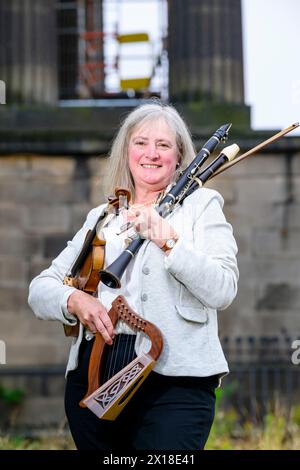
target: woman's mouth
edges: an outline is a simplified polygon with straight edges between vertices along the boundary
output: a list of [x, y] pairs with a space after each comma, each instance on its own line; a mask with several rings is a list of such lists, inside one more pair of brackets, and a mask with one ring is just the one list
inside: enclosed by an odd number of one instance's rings
[[147, 168], [154, 169], [162, 167], [160, 166], [162, 165], [148, 164], [143, 164], [141, 165], [143, 168]]

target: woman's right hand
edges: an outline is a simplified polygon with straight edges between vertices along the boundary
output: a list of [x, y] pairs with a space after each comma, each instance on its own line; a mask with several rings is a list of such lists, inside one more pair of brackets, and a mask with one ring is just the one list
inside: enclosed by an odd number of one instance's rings
[[111, 345], [115, 335], [115, 331], [112, 323], [104, 306], [94, 297], [80, 290], [76, 290], [69, 296], [67, 306], [69, 312], [77, 317], [82, 324], [94, 333], [99, 332], [102, 336], [106, 343]]

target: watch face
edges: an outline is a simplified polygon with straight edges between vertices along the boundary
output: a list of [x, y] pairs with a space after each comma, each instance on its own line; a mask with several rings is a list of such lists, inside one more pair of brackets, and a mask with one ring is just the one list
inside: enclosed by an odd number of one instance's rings
[[173, 239], [169, 239], [168, 241], [167, 239], [166, 246], [169, 248], [173, 248], [175, 244], [175, 240]]

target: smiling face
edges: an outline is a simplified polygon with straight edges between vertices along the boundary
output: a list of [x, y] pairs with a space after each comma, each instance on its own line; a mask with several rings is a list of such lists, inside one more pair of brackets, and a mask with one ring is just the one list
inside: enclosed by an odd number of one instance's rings
[[129, 141], [128, 154], [129, 167], [132, 175], [137, 193], [140, 192], [155, 192], [160, 191], [166, 187], [170, 182], [175, 171], [178, 158], [178, 153], [175, 134], [170, 128], [163, 118], [160, 118], [155, 121], [147, 121], [136, 128], [133, 132]]

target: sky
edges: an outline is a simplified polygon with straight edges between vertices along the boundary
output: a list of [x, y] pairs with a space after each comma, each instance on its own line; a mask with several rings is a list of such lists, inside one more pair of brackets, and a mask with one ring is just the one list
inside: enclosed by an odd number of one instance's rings
[[[242, 0], [244, 59], [245, 98], [252, 109], [251, 124], [254, 129], [278, 129], [300, 121], [300, 54], [299, 50], [300, 42], [300, 0]], [[299, 129], [289, 135], [300, 135]]]
[[[253, 129], [280, 129], [300, 120], [300, 0], [242, 0], [245, 100], [251, 107], [251, 125]], [[162, 8], [162, 2], [155, 0], [130, 0], [116, 1], [106, 0], [107, 6], [105, 20], [108, 27], [111, 31], [115, 30], [116, 17], [120, 33], [142, 31], [148, 31], [151, 38], [158, 38], [160, 31], [166, 27], [164, 20], [164, 12]], [[154, 40], [151, 49], [149, 44], [132, 45], [122, 45], [122, 55], [138, 54], [148, 56], [159, 48], [159, 41]], [[134, 61], [129, 65], [120, 61], [120, 69], [125, 78], [131, 78], [135, 76]], [[112, 74], [109, 78], [112, 88], [116, 82], [116, 77]], [[113, 48], [117, 46], [110, 40], [110, 50], [114, 56]], [[290, 136], [300, 134], [300, 130], [295, 130]], [[163, 69], [155, 80], [161, 80]], [[147, 72], [147, 60], [144, 59], [144, 67]], [[140, 67], [143, 61], [139, 61]]]

